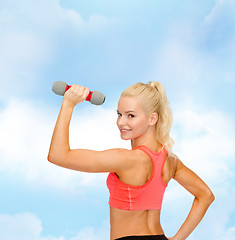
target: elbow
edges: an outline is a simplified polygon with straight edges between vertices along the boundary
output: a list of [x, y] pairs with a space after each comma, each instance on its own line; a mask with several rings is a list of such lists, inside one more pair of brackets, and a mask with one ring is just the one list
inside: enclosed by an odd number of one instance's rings
[[59, 159], [59, 155], [54, 153], [50, 151], [49, 152], [47, 158], [47, 159], [50, 163], [54, 163], [55, 164]]
[[47, 159], [49, 162], [60, 166], [64, 164], [65, 160], [65, 159], [69, 158], [68, 157], [67, 153], [63, 152], [53, 152], [49, 151], [47, 158]]
[[215, 199], [215, 197], [213, 193], [211, 191], [209, 197], [208, 195], [208, 200], [210, 203], [211, 204]]
[[215, 200], [215, 197], [211, 190], [208, 188], [205, 192], [205, 194], [207, 201], [209, 205]]
[[204, 204], [208, 206], [209, 207], [215, 199], [215, 197], [211, 190], [209, 189], [205, 191], [204, 191], [200, 198], [198, 199], [204, 202]]
[[50, 152], [49, 151], [47, 158], [48, 161], [52, 163], [54, 162], [54, 158]]

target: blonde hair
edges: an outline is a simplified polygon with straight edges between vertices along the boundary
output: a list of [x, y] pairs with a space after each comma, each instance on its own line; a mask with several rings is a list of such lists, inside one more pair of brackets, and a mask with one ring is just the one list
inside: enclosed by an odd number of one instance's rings
[[173, 154], [172, 153], [172, 148], [174, 141], [170, 136], [170, 132], [173, 120], [172, 114], [170, 109], [168, 100], [166, 96], [164, 87], [161, 83], [154, 81], [146, 84], [140, 82], [133, 85], [129, 87], [122, 92], [121, 97], [129, 96], [133, 97], [140, 96], [145, 110], [148, 114], [157, 113], [158, 115], [158, 120], [155, 127], [156, 131], [156, 137], [157, 141], [164, 145], [169, 155]]

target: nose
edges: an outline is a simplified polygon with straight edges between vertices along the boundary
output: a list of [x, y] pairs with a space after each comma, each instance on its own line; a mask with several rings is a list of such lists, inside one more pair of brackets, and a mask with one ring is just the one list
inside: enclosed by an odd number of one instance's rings
[[120, 127], [124, 126], [126, 123], [124, 118], [122, 117], [124, 116], [118, 116], [117, 121], [117, 126]]

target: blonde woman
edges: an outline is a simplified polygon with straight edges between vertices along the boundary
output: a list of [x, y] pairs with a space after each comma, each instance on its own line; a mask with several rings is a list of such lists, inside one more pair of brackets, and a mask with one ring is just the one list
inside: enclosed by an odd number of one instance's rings
[[[57, 120], [52, 138], [48, 156], [48, 160], [53, 163], [62, 167], [84, 172], [109, 172], [107, 180], [107, 184], [110, 194], [109, 200], [110, 212], [110, 240], [163, 240], [167, 239], [176, 240], [183, 240], [188, 237], [200, 222], [214, 198], [213, 194], [206, 184], [192, 171], [185, 166], [172, 152], [173, 141], [169, 135], [172, 123], [172, 116], [163, 85], [158, 82], [150, 82], [149, 84], [139, 83], [133, 85], [129, 87], [122, 93], [118, 103], [117, 114], [117, 125], [120, 131], [121, 138], [125, 140], [130, 140], [132, 150], [123, 149], [119, 148], [102, 151], [97, 151], [82, 149], [70, 149], [69, 140], [69, 126], [74, 107], [85, 100], [89, 93], [89, 89], [78, 85], [74, 85], [65, 93], [59, 115]], [[174, 179], [193, 195], [195, 196], [191, 209], [184, 223], [173, 237], [166, 237], [160, 223], [160, 216], [163, 197], [167, 185], [172, 178]]]

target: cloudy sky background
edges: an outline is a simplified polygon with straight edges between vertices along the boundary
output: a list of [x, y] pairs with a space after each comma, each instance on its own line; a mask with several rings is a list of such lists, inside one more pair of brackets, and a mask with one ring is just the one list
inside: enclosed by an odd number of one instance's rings
[[[105, 93], [107, 102], [102, 106], [93, 106], [86, 102], [76, 107], [72, 118], [70, 135], [71, 147], [101, 150], [114, 147], [130, 147], [129, 143], [121, 141], [115, 123], [117, 102], [122, 91], [131, 84], [138, 82], [159, 81], [164, 84], [174, 117], [172, 136], [175, 140], [174, 150], [184, 163], [194, 171], [210, 186], [217, 198], [196, 230], [188, 239], [211, 239], [216, 240], [235, 239], [235, 125], [234, 91], [235, 87], [235, 0], [166, 1], [150, 0], [145, 1], [135, 0], [92, 0], [88, 1], [76, 0], [44, 0], [38, 1], [0, 0], [0, 81], [1, 85], [0, 106], [0, 238], [6, 240], [101, 240], [109, 238], [109, 222], [108, 191], [105, 185], [107, 174], [82, 173], [60, 168], [51, 164], [46, 159], [52, 133], [62, 99], [50, 90], [54, 81], [63, 81], [80, 84]], [[166, 191], [162, 212], [162, 225], [167, 236], [174, 235], [186, 217], [194, 198], [172, 179]]]

